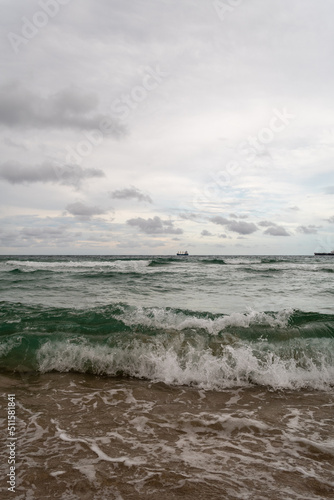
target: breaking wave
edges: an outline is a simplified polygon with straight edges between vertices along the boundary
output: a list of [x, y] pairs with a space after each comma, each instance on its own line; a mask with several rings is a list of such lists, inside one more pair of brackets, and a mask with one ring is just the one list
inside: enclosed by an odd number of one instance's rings
[[1, 307], [0, 350], [1, 370], [6, 371], [66, 372], [71, 371], [114, 377], [135, 377], [168, 384], [194, 386], [209, 390], [223, 390], [228, 387], [254, 385], [266, 386], [275, 389], [328, 388], [334, 384], [334, 316], [296, 310], [283, 310], [276, 312], [262, 312], [252, 311], [227, 315], [168, 308], [140, 308], [121, 303], [89, 309], [52, 308], [2, 302]]

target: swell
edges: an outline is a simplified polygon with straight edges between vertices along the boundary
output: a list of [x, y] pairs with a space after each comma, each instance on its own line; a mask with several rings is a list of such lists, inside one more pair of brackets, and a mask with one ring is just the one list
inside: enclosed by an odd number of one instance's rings
[[[65, 273], [73, 275], [86, 275], [93, 278], [95, 274], [105, 275], [109, 273], [134, 273], [141, 274], [157, 268], [166, 268], [166, 272], [175, 263], [186, 262], [190, 265], [200, 266], [217, 265], [238, 266], [238, 269], [248, 273], [260, 274], [262, 272], [271, 273], [278, 273], [286, 270], [330, 274], [334, 273], [334, 269], [329, 267], [309, 268], [305, 267], [305, 262], [301, 260], [281, 257], [227, 257], [214, 256], [196, 257], [185, 260], [181, 260], [175, 256], [143, 256], [119, 257], [115, 256], [110, 258], [74, 257], [60, 257], [56, 259], [40, 258], [34, 260], [30, 259], [1, 259], [1, 271], [13, 276], [29, 274], [37, 276], [47, 273]], [[313, 262], [308, 259], [308, 263]]]
[[271, 257], [264, 257], [266, 258], [261, 258], [261, 263], [264, 264], [268, 264], [287, 263], [296, 263], [296, 259], [294, 259], [287, 257], [288, 258], [280, 257], [273, 258]]
[[267, 267], [258, 269], [258, 268], [247, 267], [238, 268], [240, 269], [240, 270], [248, 273], [257, 274], [269, 273], [270, 274], [281, 273], [285, 271], [284, 269], [274, 268], [269, 268]]
[[27, 272], [37, 274], [43, 274], [51, 272], [49, 270], [35, 269], [29, 271], [25, 271], [21, 269], [17, 268], [7, 271], [11, 274], [26, 274]]
[[[150, 273], [145, 272], [141, 271], [116, 271], [96, 270], [93, 272], [83, 272], [71, 275], [72, 279], [85, 281], [86, 279], [91, 280], [99, 280], [118, 279], [121, 281], [128, 278], [138, 278], [140, 277], [145, 278], [146, 275], [148, 280], [150, 280], [153, 273], [154, 273], [154, 277], [165, 275], [167, 271], [161, 270], [157, 270]], [[160, 269], [160, 266], [157, 268]]]
[[213, 258], [211, 259], [204, 259], [200, 261], [200, 262], [204, 264], [219, 265], [226, 265], [226, 262], [222, 259]]
[[144, 330], [159, 333], [172, 329], [180, 331], [189, 329], [195, 331], [202, 331], [209, 335], [219, 335], [225, 332], [232, 332], [242, 338], [249, 339], [267, 338], [280, 340], [285, 338], [300, 337], [306, 338], [321, 337], [334, 338], [334, 315], [315, 312], [307, 312], [293, 309], [287, 310], [262, 312], [258, 311], [250, 311], [243, 313], [233, 313], [229, 315], [169, 307], [137, 307], [120, 302], [98, 307], [72, 308], [44, 306], [2, 301], [0, 305], [0, 334], [19, 333], [23, 331], [54, 333], [59, 332], [91, 334], [133, 330], [134, 331]]
[[174, 262], [179, 262], [179, 260], [178, 259], [174, 257], [168, 257], [170, 258], [159, 257], [161, 258], [156, 258], [152, 259], [148, 265], [148, 267], [166, 266], [171, 264]]

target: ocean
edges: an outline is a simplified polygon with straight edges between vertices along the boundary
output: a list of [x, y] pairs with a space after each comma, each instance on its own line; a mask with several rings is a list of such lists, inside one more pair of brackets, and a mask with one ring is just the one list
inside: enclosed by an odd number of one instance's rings
[[0, 331], [1, 437], [1, 498], [33, 499], [135, 499], [313, 500], [334, 499], [334, 257], [294, 256], [0, 256]]

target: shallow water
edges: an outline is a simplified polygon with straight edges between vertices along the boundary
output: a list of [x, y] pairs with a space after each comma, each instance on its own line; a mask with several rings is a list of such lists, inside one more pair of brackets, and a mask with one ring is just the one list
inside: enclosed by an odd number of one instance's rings
[[[2, 376], [0, 380], [2, 391], [6, 388], [15, 393], [17, 408], [17, 486], [15, 498], [60, 498], [161, 499], [180, 498], [310, 500], [333, 498], [334, 488], [334, 393], [326, 391], [271, 391], [258, 387], [231, 389], [220, 391], [205, 391], [187, 387], [173, 387], [160, 383], [139, 380], [52, 373], [42, 375]], [[3, 456], [1, 471], [7, 473]]]

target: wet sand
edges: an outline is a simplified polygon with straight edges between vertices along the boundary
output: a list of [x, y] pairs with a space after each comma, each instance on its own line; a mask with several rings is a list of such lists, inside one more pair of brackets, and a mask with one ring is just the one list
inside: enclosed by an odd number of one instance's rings
[[253, 387], [226, 390], [221, 392], [200, 390], [189, 387], [171, 387], [164, 384], [132, 379], [99, 377], [70, 373], [50, 373], [41, 375], [1, 375], [0, 380], [2, 399], [2, 425], [1, 470], [3, 479], [8, 472], [7, 394], [14, 393], [16, 405], [16, 494], [7, 491], [6, 481], [2, 479], [1, 498], [30, 499], [147, 499], [158, 500], [206, 498], [215, 499], [234, 499], [309, 500], [334, 498], [334, 393], [321, 391], [271, 391], [265, 388]]

